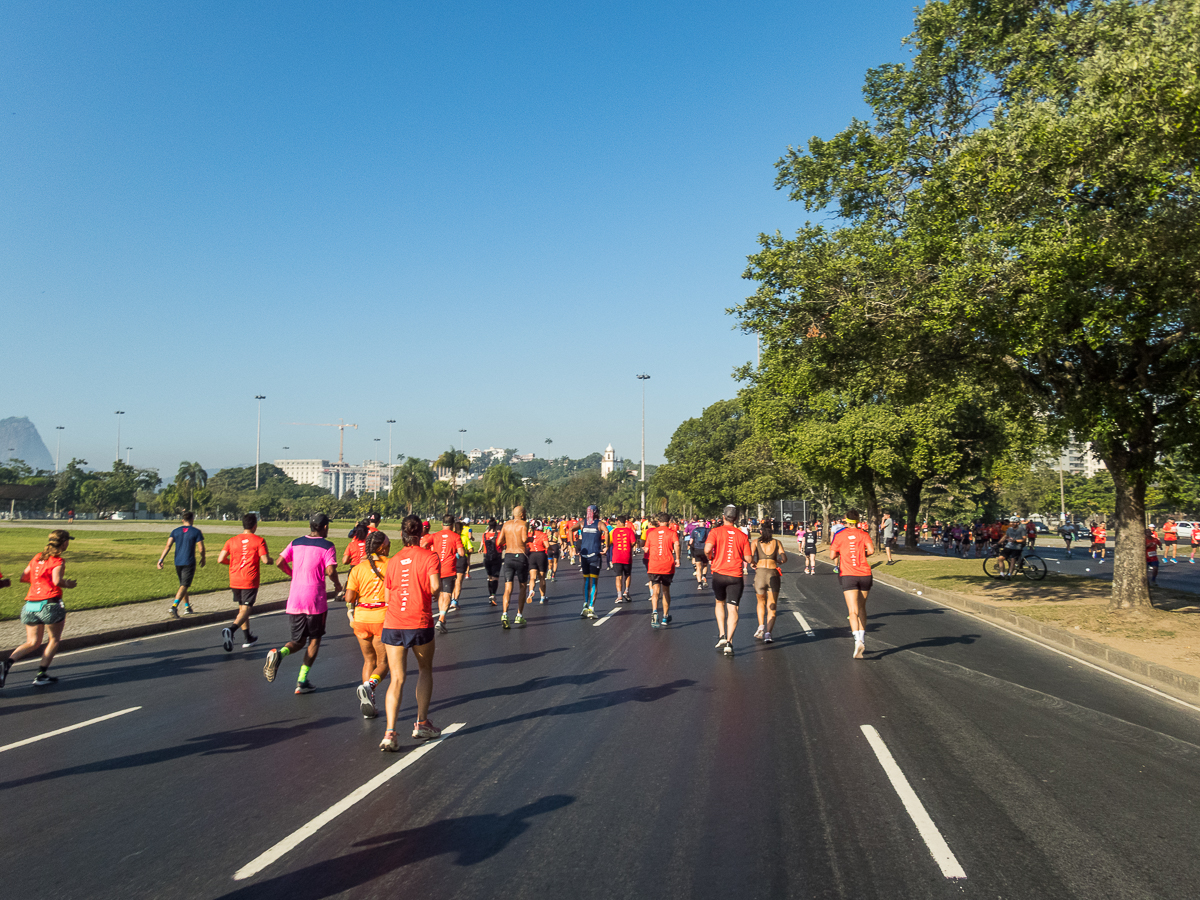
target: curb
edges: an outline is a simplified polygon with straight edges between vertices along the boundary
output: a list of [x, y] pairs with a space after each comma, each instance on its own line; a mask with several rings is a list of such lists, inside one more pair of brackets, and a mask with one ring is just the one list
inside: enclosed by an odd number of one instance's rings
[[922, 597], [955, 609], [1002, 623], [1009, 628], [1084, 660], [1168, 693], [1175, 697], [1192, 702], [1200, 700], [1200, 678], [1140, 658], [1061, 628], [1043, 623], [1027, 616], [955, 593], [934, 588], [894, 576], [875, 573], [874, 577], [883, 583], [911, 594], [921, 589]]

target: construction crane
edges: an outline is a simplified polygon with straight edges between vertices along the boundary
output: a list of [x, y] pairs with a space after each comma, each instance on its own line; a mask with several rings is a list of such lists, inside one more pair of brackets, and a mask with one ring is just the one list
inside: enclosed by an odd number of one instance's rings
[[357, 424], [345, 424], [343, 419], [339, 419], [339, 423], [290, 423], [294, 425], [307, 425], [317, 427], [334, 427], [339, 429], [339, 454], [338, 465], [344, 465], [344, 432], [345, 428], [351, 428], [358, 429]]

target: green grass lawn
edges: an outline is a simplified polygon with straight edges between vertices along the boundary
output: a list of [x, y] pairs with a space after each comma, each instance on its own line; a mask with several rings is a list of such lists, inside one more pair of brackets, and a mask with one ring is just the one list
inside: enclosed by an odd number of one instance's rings
[[[166, 535], [149, 532], [76, 531], [66, 556], [66, 576], [78, 580], [78, 587], [65, 593], [67, 609], [100, 608], [147, 600], [173, 597], [178, 586], [170, 554], [161, 572], [154, 566], [166, 542]], [[18, 580], [22, 571], [34, 554], [43, 549], [48, 531], [44, 528], [0, 529], [0, 570], [13, 581], [13, 587], [0, 591], [0, 620], [17, 618], [28, 588]], [[196, 593], [228, 588], [228, 569], [216, 563], [217, 556], [229, 535], [213, 535], [206, 541], [207, 565], [197, 570], [191, 590]], [[331, 528], [331, 538], [337, 548], [339, 560], [346, 546], [349, 523], [343, 528]], [[286, 546], [288, 538], [266, 535], [265, 539], [273, 558]], [[263, 584], [285, 580], [282, 572], [273, 566], [262, 568]], [[297, 535], [306, 534], [307, 523], [297, 527]]]

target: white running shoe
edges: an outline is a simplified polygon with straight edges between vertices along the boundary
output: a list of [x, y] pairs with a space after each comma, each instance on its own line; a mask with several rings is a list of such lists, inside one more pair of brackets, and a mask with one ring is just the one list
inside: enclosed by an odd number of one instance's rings
[[762, 640], [764, 635], [764, 631], [762, 627], [759, 627], [754, 634], [754, 638], [757, 640]]
[[734, 651], [731, 644], [726, 643], [723, 649], [723, 655], [727, 657], [734, 657]]
[[728, 639], [723, 636], [721, 636], [715, 646], [716, 649], [721, 649], [729, 645]]
[[863, 659], [865, 651], [865, 643], [856, 641], [855, 644], [853, 656], [854, 659]]

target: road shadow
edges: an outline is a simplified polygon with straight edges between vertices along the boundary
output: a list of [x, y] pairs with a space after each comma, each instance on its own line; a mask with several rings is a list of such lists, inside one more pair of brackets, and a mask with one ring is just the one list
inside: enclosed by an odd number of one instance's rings
[[574, 702], [546, 707], [462, 730], [461, 734], [476, 733], [495, 728], [539, 718], [589, 713], [629, 703], [647, 703], [656, 702], [671, 696], [684, 688], [698, 684], [694, 679], [679, 679], [673, 682], [657, 686], [642, 686], [587, 696]]
[[879, 659], [895, 653], [912, 650], [950, 646], [956, 644], [971, 645], [982, 636], [977, 634], [969, 634], [957, 636], [943, 636], [894, 647], [872, 653], [865, 658], [870, 659]]
[[[360, 841], [353, 846], [363, 848], [339, 857], [322, 861], [264, 881], [252, 883], [223, 895], [219, 900], [259, 900], [277, 897], [293, 900], [320, 900], [360, 887], [405, 867], [444, 854], [454, 854], [453, 865], [474, 866], [500, 853], [513, 841], [532, 827], [531, 819], [562, 809], [576, 801], [572, 795], [551, 794], [504, 815], [480, 814], [441, 820], [419, 827], [385, 834]], [[395, 889], [385, 894], [367, 894], [371, 896], [403, 895], [403, 890]]]
[[315, 721], [284, 725], [287, 720], [191, 738], [182, 744], [59, 769], [28, 777], [0, 782], [0, 790], [55, 780], [64, 777], [138, 768], [164, 762], [169, 762], [193, 756], [220, 755], [255, 751], [270, 747], [314, 731], [354, 720], [350, 717], [326, 717]]
[[868, 614], [867, 618], [869, 620], [894, 616], [932, 615], [944, 615], [946, 610], [939, 608], [930, 608], [924, 609], [910, 608], [908, 609], [898, 610], [887, 612]]
[[613, 674], [624, 673], [625, 669], [610, 669], [572, 675], [536, 677], [519, 684], [492, 688], [448, 698], [444, 701], [435, 701], [431, 706], [431, 710], [438, 711], [478, 700], [521, 695], [532, 691], [567, 685], [580, 687], [592, 684]]
[[[45, 709], [62, 705], [95, 701], [103, 698], [108, 695], [101, 694], [82, 697], [75, 697], [41, 703], [28, 703], [17, 705], [6, 703], [0, 707], [0, 716]], [[17, 686], [11, 683], [12, 676], [10, 672], [10, 681], [5, 692], [11, 694], [11, 689]], [[27, 683], [30, 689], [32, 693], [32, 683]]]
[[565, 652], [570, 648], [564, 647], [559, 647], [543, 651], [523, 653], [469, 660], [441, 666], [434, 666], [433, 672], [446, 672], [495, 665], [505, 665], [525, 662], [544, 657], [552, 653]]

